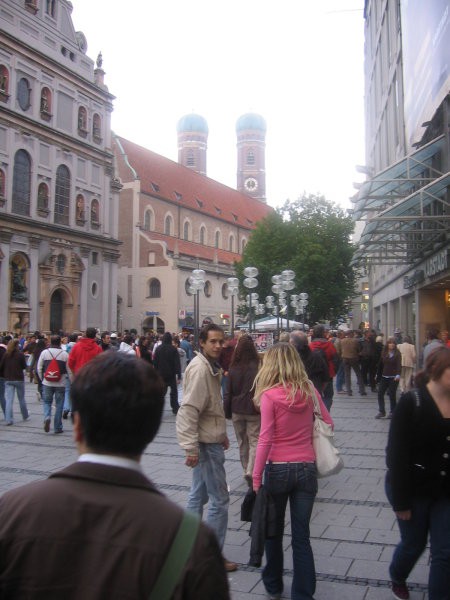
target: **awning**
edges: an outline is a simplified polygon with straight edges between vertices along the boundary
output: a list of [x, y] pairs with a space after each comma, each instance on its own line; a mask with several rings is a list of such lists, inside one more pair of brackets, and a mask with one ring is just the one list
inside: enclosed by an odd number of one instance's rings
[[365, 215], [367, 223], [358, 242], [358, 248], [353, 257], [352, 264], [356, 266], [362, 263], [386, 265], [393, 264], [411, 264], [448, 242], [450, 219], [450, 204], [448, 196], [448, 189], [450, 185], [450, 173], [443, 174], [434, 167], [437, 162], [438, 154], [443, 147], [445, 137], [441, 136], [363, 184], [356, 200], [356, 208], [353, 213], [354, 220], [361, 220]]
[[352, 200], [355, 205], [353, 212], [353, 220], [361, 220], [369, 213], [377, 212], [386, 209], [409, 195], [417, 189], [442, 176], [441, 172], [434, 167], [435, 157], [443, 149], [446, 136], [442, 135], [376, 175], [371, 179], [363, 183], [358, 193]]

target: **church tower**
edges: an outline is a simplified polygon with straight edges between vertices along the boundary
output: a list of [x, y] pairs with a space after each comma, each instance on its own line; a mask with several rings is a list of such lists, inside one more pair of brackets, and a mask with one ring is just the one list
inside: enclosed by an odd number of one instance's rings
[[263, 117], [254, 113], [246, 113], [238, 119], [236, 124], [237, 144], [237, 190], [263, 202], [266, 202], [265, 159], [265, 145], [266, 123]]
[[206, 176], [206, 157], [208, 133], [209, 133], [207, 122], [202, 116], [192, 113], [182, 117], [177, 124], [178, 146], [178, 163], [195, 171]]

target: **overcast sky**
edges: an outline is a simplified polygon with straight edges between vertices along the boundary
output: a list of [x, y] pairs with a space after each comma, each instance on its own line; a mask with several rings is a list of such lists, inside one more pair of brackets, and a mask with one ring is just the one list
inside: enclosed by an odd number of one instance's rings
[[267, 122], [266, 151], [266, 176], [268, 204], [276, 207], [288, 199], [294, 200], [303, 193], [321, 193], [346, 208], [352, 206], [348, 198], [356, 192], [351, 183], [362, 179], [355, 171], [355, 164], [364, 164], [363, 71], [364, 0], [228, 0], [224, 2], [205, 0], [73, 0], [73, 24], [86, 35], [89, 56], [94, 59], [102, 51], [106, 85], [115, 97], [112, 127], [117, 134], [173, 160], [177, 160], [176, 122], [184, 115], [193, 111], [203, 116], [209, 125], [207, 175], [235, 189], [237, 164], [235, 123], [239, 116], [250, 111], [260, 113]]

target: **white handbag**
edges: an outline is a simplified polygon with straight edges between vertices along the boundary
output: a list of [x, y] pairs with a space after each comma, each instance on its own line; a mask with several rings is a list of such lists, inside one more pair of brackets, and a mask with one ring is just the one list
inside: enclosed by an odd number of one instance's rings
[[340, 472], [344, 466], [343, 461], [338, 449], [334, 446], [334, 433], [331, 426], [323, 420], [319, 402], [315, 393], [313, 397], [314, 409], [313, 437], [312, 442], [316, 457], [317, 474], [318, 478], [326, 477]]

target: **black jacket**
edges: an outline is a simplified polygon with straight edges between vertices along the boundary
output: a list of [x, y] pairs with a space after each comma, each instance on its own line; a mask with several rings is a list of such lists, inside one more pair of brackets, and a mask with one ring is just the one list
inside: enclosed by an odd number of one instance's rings
[[243, 414], [249, 414], [254, 415], [259, 414], [255, 408], [253, 403], [254, 391], [252, 388], [258, 369], [258, 361], [244, 365], [240, 365], [232, 366], [229, 371], [226, 391], [224, 397], [224, 410], [226, 418], [231, 419], [232, 413]]
[[176, 377], [181, 378], [181, 368], [179, 356], [177, 349], [170, 343], [161, 343], [156, 349], [153, 362], [154, 366], [164, 380], [168, 381], [172, 380]]
[[250, 559], [248, 563], [251, 566], [260, 567], [262, 562], [262, 557], [264, 553], [264, 545], [266, 539], [275, 537], [276, 533], [276, 508], [272, 497], [262, 485], [257, 493], [252, 513], [252, 519], [249, 534], [251, 536]]

